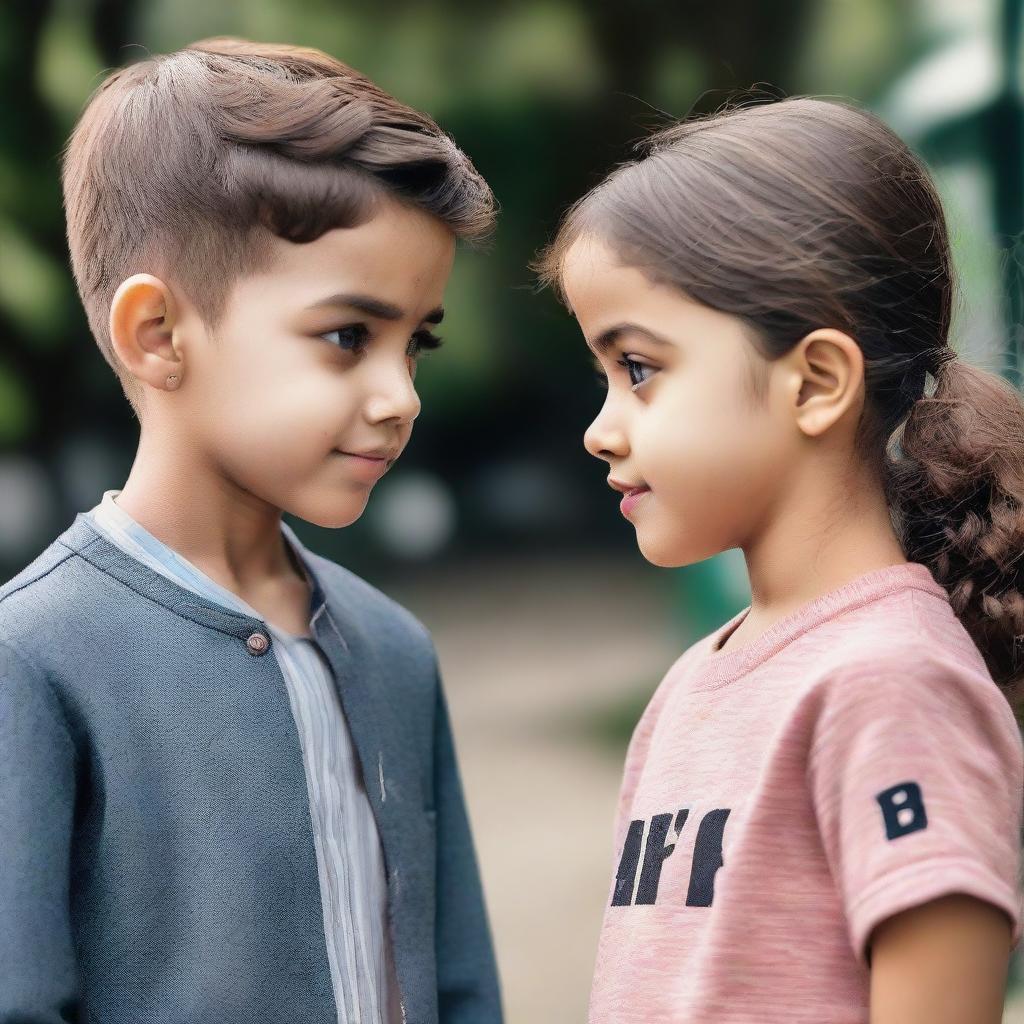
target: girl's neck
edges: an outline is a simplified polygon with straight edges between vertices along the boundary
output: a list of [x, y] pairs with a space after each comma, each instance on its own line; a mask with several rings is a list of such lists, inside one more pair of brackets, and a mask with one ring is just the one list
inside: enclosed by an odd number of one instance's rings
[[726, 642], [729, 647], [745, 644], [800, 607], [871, 570], [906, 562], [879, 485], [867, 479], [841, 482], [830, 489], [822, 477], [814, 474], [803, 487], [798, 482], [787, 489], [787, 499], [761, 533], [743, 546], [751, 588], [751, 611]]

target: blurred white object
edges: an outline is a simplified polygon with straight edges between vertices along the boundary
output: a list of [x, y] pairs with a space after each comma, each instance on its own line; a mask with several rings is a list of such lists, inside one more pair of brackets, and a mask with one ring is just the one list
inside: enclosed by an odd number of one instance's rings
[[409, 559], [426, 559], [440, 551], [449, 542], [455, 531], [457, 516], [455, 502], [447, 486], [440, 478], [422, 471], [412, 471], [386, 480], [378, 486], [368, 508], [370, 526], [383, 547], [391, 553]]
[[42, 466], [33, 460], [18, 456], [0, 457], [0, 558], [10, 561], [28, 560], [47, 537], [54, 512], [54, 498], [52, 486]]
[[56, 468], [60, 482], [72, 508], [82, 511], [88, 510], [100, 500], [104, 491], [110, 488], [120, 487], [130, 467], [130, 461], [118, 456], [108, 443], [98, 436], [79, 432], [67, 440], [57, 455]]
[[994, 101], [1000, 86], [1000, 65], [999, 50], [993, 37], [979, 33], [971, 36], [957, 38], [913, 67], [891, 90], [887, 102], [881, 105], [880, 114], [906, 139], [912, 143], [931, 130], [940, 122], [974, 113]]

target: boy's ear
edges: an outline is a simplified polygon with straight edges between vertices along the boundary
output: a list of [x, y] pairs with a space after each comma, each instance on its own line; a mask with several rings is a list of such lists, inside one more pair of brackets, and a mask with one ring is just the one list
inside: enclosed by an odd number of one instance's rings
[[853, 407], [859, 408], [863, 399], [864, 359], [860, 347], [849, 335], [836, 329], [822, 328], [807, 334], [785, 357], [791, 364], [795, 392], [794, 415], [797, 428], [808, 437], [815, 437], [825, 433]]
[[180, 385], [182, 376], [182, 361], [172, 339], [176, 320], [176, 307], [171, 289], [161, 280], [150, 274], [136, 274], [121, 283], [112, 299], [109, 326], [112, 346], [122, 364], [139, 380], [161, 390], [173, 390]]

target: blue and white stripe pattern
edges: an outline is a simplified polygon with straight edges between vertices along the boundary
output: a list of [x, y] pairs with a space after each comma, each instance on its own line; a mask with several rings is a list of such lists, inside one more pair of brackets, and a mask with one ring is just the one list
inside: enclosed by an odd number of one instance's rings
[[[385, 867], [376, 823], [368, 801], [329, 664], [312, 637], [284, 632], [228, 589], [220, 585], [142, 527], [113, 500], [120, 491], [110, 489], [88, 514], [97, 529], [128, 555], [181, 586], [209, 600], [262, 620], [274, 641], [272, 645], [284, 678], [302, 749], [320, 885], [326, 944], [340, 1024], [396, 1024], [403, 1019], [388, 930]], [[302, 544], [288, 525], [282, 522], [282, 532], [294, 550], [296, 563], [303, 567]]]

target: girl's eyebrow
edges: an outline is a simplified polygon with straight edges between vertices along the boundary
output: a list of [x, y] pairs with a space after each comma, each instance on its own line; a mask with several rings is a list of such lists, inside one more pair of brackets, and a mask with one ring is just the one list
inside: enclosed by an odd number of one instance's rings
[[588, 345], [594, 352], [601, 353], [606, 352], [623, 334], [640, 334], [655, 344], [664, 345], [672, 345], [669, 340], [640, 325], [632, 323], [620, 323], [601, 332], [595, 339], [586, 341]]

